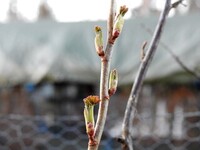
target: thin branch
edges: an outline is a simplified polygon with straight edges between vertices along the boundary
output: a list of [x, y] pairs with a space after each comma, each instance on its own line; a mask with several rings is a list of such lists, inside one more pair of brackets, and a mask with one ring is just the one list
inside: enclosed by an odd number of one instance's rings
[[151, 42], [146, 54], [141, 64], [138, 72], [136, 76], [135, 81], [133, 85], [127, 105], [123, 122], [122, 127], [122, 137], [121, 141], [123, 141], [123, 142], [122, 146], [123, 150], [133, 150], [133, 147], [132, 140], [130, 132], [133, 118], [135, 114], [136, 110], [136, 106], [138, 99], [139, 94], [141, 90], [141, 87], [143, 83], [143, 80], [145, 76], [148, 69], [148, 67], [153, 57], [158, 45], [166, 19], [170, 9], [171, 5], [171, 0], [166, 0], [165, 7], [161, 14]]
[[171, 8], [177, 8], [181, 3], [183, 6], [187, 6], [181, 2], [185, 1], [183, 0], [178, 0], [178, 1], [173, 3], [171, 6]]
[[162, 42], [160, 42], [162, 46], [163, 46], [165, 50], [169, 52], [176, 62], [187, 72], [199, 80], [200, 80], [200, 76], [195, 72], [188, 68], [180, 59], [169, 47], [169, 46], [165, 44], [165, 43], [161, 41]]
[[[160, 44], [164, 49], [165, 50], [168, 52], [169, 52], [169, 53], [176, 62], [187, 72], [193, 76], [197, 79], [200, 80], [200, 76], [195, 72], [186, 66], [176, 54], [172, 51], [170, 47], [161, 40], [160, 43]], [[142, 28], [147, 31], [147, 34], [148, 32], [151, 36], [153, 34], [152, 30], [144, 25], [145, 24], [141, 23]]]
[[107, 24], [108, 31], [107, 34], [108, 40], [109, 42], [112, 38], [112, 36], [114, 21], [116, 13], [116, 0], [111, 0], [109, 14], [109, 16]]
[[[187, 72], [193, 76], [197, 79], [200, 80], [200, 76], [194, 71], [187, 67], [181, 60], [171, 49], [167, 44], [166, 45], [161, 39], [160, 44], [164, 49], [165, 50], [170, 53], [170, 54], [175, 61]], [[183, 2], [185, 0], [178, 0], [178, 1], [173, 3], [172, 5], [171, 3], [171, 8], [169, 9], [176, 8], [177, 8], [178, 5], [182, 4], [184, 6], [186, 6], [186, 4], [183, 4]], [[140, 23], [142, 28], [148, 33], [151, 35], [153, 35], [153, 31], [144, 24], [142, 23]]]
[[145, 49], [147, 45], [147, 41], [144, 41], [143, 45], [142, 43], [141, 51], [141, 55], [140, 58], [141, 56], [141, 60], [142, 62], [145, 56]]
[[[115, 11], [115, 0], [111, 0], [111, 5], [110, 10], [107, 27], [108, 29], [107, 35], [108, 37], [105, 51], [103, 51], [102, 33], [100, 27], [96, 27], [95, 30], [96, 35], [95, 38], [95, 45], [97, 53], [100, 56], [101, 60], [101, 67], [100, 88], [100, 98], [99, 107], [98, 111], [97, 122], [95, 126], [94, 134], [89, 133], [89, 141], [88, 146], [88, 150], [96, 150], [98, 149], [101, 138], [104, 128], [107, 115], [108, 106], [110, 97], [111, 96], [115, 93], [117, 87], [118, 77], [117, 72], [116, 70], [112, 70], [110, 76], [110, 80], [109, 77], [110, 69], [110, 65], [112, 54], [112, 50], [114, 43], [119, 36], [122, 30], [124, 23], [124, 16], [128, 10], [128, 9], [125, 5], [120, 7], [119, 13], [114, 21]], [[85, 118], [86, 121], [89, 120], [88, 128], [88, 131], [92, 131], [92, 133], [93, 133], [93, 128], [89, 128], [91, 125], [90, 120], [92, 120], [87, 118], [88, 115], [90, 117], [90, 113], [86, 113], [91, 110], [86, 107]], [[110, 81], [109, 85], [108, 81]], [[92, 125], [94, 124], [93, 122]]]
[[97, 120], [95, 128], [95, 141], [97, 141], [97, 145], [92, 146], [88, 149], [91, 150], [97, 150], [99, 145], [100, 140], [103, 132], [106, 119], [107, 115], [107, 113], [109, 102], [108, 85], [108, 81], [110, 69], [110, 63], [112, 52], [113, 45], [109, 43], [108, 43], [106, 47], [105, 54], [104, 58], [102, 58], [101, 66], [100, 89], [100, 100], [98, 112]]
[[112, 39], [113, 28], [115, 13], [115, 0], [111, 0], [110, 10], [109, 15], [107, 27], [108, 29], [107, 36], [108, 36], [105, 50], [105, 54], [102, 58], [101, 56], [101, 67], [100, 86], [100, 100], [98, 112], [97, 121], [95, 126], [94, 139], [96, 142], [96, 144], [94, 145], [88, 145], [88, 150], [97, 150], [99, 146], [101, 138], [104, 128], [107, 115], [107, 113], [109, 102], [108, 83], [110, 68], [110, 63], [112, 55], [113, 42], [112, 44], [110, 41], [110, 39]]

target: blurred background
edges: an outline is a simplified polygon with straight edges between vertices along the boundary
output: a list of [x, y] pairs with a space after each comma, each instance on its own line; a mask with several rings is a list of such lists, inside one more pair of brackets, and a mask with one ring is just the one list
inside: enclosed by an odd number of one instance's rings
[[[108, 15], [109, 3], [105, 0], [100, 1], [94, 0], [81, 0], [67, 1], [45, 0], [0, 0], [0, 150], [81, 150], [87, 149], [87, 138], [83, 114], [84, 105], [82, 100], [89, 95], [98, 95], [99, 91], [100, 65], [100, 60], [96, 53], [94, 45], [94, 28], [96, 24], [103, 28], [104, 42], [106, 42], [106, 20]], [[157, 51], [147, 73], [139, 100], [137, 114], [133, 122], [132, 134], [134, 141], [134, 150], [170, 150], [174, 149], [187, 150], [198, 150], [200, 146], [200, 55], [200, 0], [184, 0], [181, 5], [171, 11]], [[130, 8], [127, 16], [123, 31], [116, 43], [114, 49], [111, 68], [116, 68], [119, 73], [119, 86], [116, 94], [111, 98], [106, 126], [101, 145], [99, 150], [115, 150], [120, 149], [120, 144], [114, 139], [120, 136], [122, 122], [127, 100], [136, 74], [140, 64], [140, 52], [141, 46], [144, 41], [150, 42], [155, 27], [160, 13], [164, 5], [165, 0], [126, 0], [118, 4], [125, 4]]]

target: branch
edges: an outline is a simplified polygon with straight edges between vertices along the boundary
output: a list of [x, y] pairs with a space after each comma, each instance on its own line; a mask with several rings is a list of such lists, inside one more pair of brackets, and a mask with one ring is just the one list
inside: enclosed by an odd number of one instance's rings
[[[196, 78], [196, 79], [200, 80], [200, 76], [195, 72], [186, 66], [176, 54], [172, 51], [170, 47], [161, 40], [160, 43], [160, 44], [164, 49], [165, 50], [168, 52], [169, 52], [169, 53], [176, 62], [187, 72]], [[151, 36], [153, 34], [152, 30], [144, 25], [145, 24], [141, 23], [142, 28], [147, 31], [147, 34], [148, 32]]]
[[115, 12], [115, 0], [111, 0], [109, 16], [107, 26], [108, 30], [107, 34], [108, 38], [106, 46], [105, 53], [104, 57], [101, 58], [101, 67], [100, 86], [100, 100], [98, 112], [97, 121], [95, 128], [94, 140], [98, 142], [97, 143], [96, 145], [89, 145], [88, 150], [97, 150], [99, 145], [100, 141], [104, 128], [107, 115], [107, 112], [109, 103], [108, 84], [108, 80], [110, 69], [110, 63], [112, 52], [113, 44], [108, 41], [112, 38], [113, 27]]
[[[110, 96], [111, 96], [115, 93], [118, 79], [117, 72], [116, 70], [113, 70], [110, 75], [110, 84], [107, 83], [109, 82], [110, 64], [112, 55], [112, 51], [114, 43], [117, 38], [121, 32], [124, 23], [124, 19], [123, 17], [128, 10], [129, 9], [124, 6], [120, 7], [120, 9], [118, 17], [114, 21], [115, 13], [115, 0], [111, 0], [111, 3], [109, 16], [107, 26], [108, 30], [107, 35], [108, 36], [105, 51], [103, 51], [102, 35], [100, 27], [96, 27], [95, 30], [96, 34], [95, 41], [95, 45], [97, 53], [100, 56], [101, 60], [101, 67], [100, 88], [100, 98], [99, 107], [98, 111], [97, 122], [95, 126], [94, 134], [92, 134], [92, 137], [89, 133], [89, 141], [93, 141], [88, 143], [88, 150], [97, 150], [99, 146], [101, 138], [104, 128], [106, 119]], [[91, 128], [88, 127], [88, 131], [91, 131]]]
[[178, 0], [178, 1], [173, 3], [172, 5], [171, 3], [171, 8], [177, 8], [181, 3], [183, 6], [187, 6], [181, 2], [185, 1], [183, 0]]
[[113, 28], [114, 20], [116, 13], [116, 0], [111, 0], [109, 14], [108, 23], [107, 21], [107, 25], [108, 31], [107, 29], [108, 32], [107, 33], [108, 41], [111, 40], [112, 36]]
[[144, 41], [143, 45], [142, 43], [141, 51], [141, 55], [140, 58], [141, 56], [141, 60], [142, 62], [145, 56], [145, 49], [147, 45], [147, 41]]
[[133, 147], [132, 140], [130, 132], [131, 128], [131, 123], [135, 114], [136, 111], [136, 107], [138, 99], [139, 94], [141, 90], [141, 87], [143, 83], [144, 78], [148, 69], [148, 67], [153, 57], [158, 45], [163, 29], [168, 14], [171, 7], [171, 0], [166, 0], [165, 7], [161, 14], [151, 42], [149, 47], [143, 60], [141, 64], [135, 79], [128, 101], [127, 105], [123, 122], [122, 127], [122, 138], [120, 139], [122, 142], [122, 146], [123, 150], [133, 150]]

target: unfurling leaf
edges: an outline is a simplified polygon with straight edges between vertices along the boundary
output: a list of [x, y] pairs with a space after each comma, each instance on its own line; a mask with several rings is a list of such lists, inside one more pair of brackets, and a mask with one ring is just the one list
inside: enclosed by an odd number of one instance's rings
[[100, 99], [99, 96], [98, 96], [91, 95], [87, 97], [83, 99], [83, 100], [85, 104], [85, 105], [89, 106], [90, 105], [94, 105], [98, 103], [99, 103]]
[[98, 96], [94, 96], [92, 95], [90, 96], [89, 96], [84, 99], [83, 100], [85, 105], [84, 112], [85, 123], [86, 127], [86, 131], [88, 135], [89, 139], [89, 145], [93, 145], [97, 143], [96, 142], [94, 138], [94, 128], [95, 124], [94, 117], [94, 105], [98, 103], [99, 103], [100, 100]]

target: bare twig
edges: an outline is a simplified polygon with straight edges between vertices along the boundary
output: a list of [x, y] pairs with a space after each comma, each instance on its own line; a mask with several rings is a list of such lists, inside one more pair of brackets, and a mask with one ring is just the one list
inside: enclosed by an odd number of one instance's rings
[[[200, 76], [195, 72], [186, 66], [176, 54], [172, 51], [170, 47], [161, 40], [160, 43], [160, 44], [164, 49], [165, 50], [170, 53], [170, 54], [175, 61], [187, 72], [193, 76], [197, 79], [200, 80]], [[147, 31], [147, 34], [148, 32], [151, 36], [153, 33], [153, 31], [149, 28], [145, 26], [145, 25], [141, 23], [142, 28]]]
[[131, 93], [129, 97], [127, 105], [123, 122], [122, 127], [122, 136], [121, 140], [122, 142], [122, 146], [123, 150], [133, 150], [133, 147], [132, 140], [130, 132], [131, 126], [132, 123], [131, 123], [136, 111], [136, 106], [138, 99], [139, 94], [141, 90], [141, 87], [143, 83], [143, 80], [146, 74], [146, 72], [151, 61], [157, 48], [162, 32], [168, 14], [171, 7], [171, 0], [166, 0], [165, 7], [161, 14], [151, 42], [146, 54], [141, 64], [138, 72], [136, 76], [135, 81], [132, 88]]
[[145, 49], [147, 45], [147, 41], [144, 41], [143, 45], [142, 43], [141, 52], [141, 60], [142, 62], [145, 56]]
[[110, 40], [112, 37], [113, 25], [115, 12], [114, 8], [115, 10], [114, 4], [115, 6], [115, 0], [111, 0], [110, 12], [108, 20], [108, 39], [105, 51], [105, 55], [101, 60], [101, 68], [100, 87], [100, 97], [101, 101], [99, 107], [98, 115], [97, 118], [97, 122], [95, 128], [95, 140], [98, 142], [97, 145], [89, 147], [89, 150], [93, 150], [98, 149], [99, 144], [103, 131], [107, 115], [108, 106], [109, 102], [108, 85], [108, 80], [110, 69], [110, 61], [112, 53], [112, 50], [113, 44], [109, 42], [109, 38]]
[[162, 46], [163, 46], [165, 50], [169, 52], [176, 62], [187, 72], [199, 80], [200, 80], [200, 76], [195, 72], [188, 68], [180, 59], [169, 47], [169, 46], [165, 44], [165, 43], [161, 41], [162, 42], [160, 42]]
[[108, 80], [110, 69], [110, 59], [112, 54], [112, 50], [113, 44], [107, 43], [106, 50], [105, 49], [105, 54], [104, 58], [102, 58], [101, 66], [100, 89], [100, 100], [98, 113], [97, 120], [95, 128], [95, 134], [94, 138], [97, 143], [98, 144], [90, 146], [89, 145], [88, 150], [97, 150], [99, 145], [100, 140], [102, 135], [105, 123], [107, 115], [108, 106], [109, 102], [108, 85]]
[[107, 23], [107, 29], [108, 27], [107, 33], [108, 41], [111, 40], [112, 36], [113, 28], [114, 21], [116, 13], [116, 0], [111, 0], [109, 13], [109, 17]]
[[171, 8], [177, 8], [181, 3], [183, 6], [187, 6], [181, 2], [185, 1], [183, 0], [178, 0], [178, 1], [173, 3], [171, 6]]

